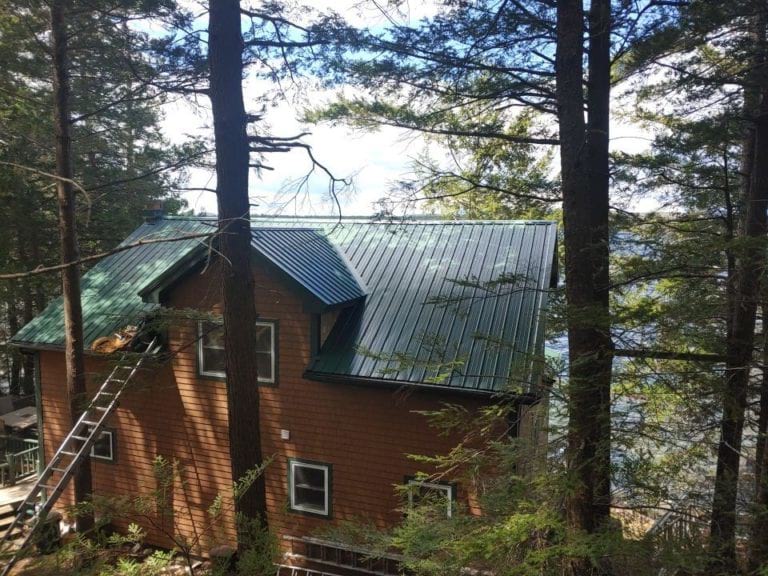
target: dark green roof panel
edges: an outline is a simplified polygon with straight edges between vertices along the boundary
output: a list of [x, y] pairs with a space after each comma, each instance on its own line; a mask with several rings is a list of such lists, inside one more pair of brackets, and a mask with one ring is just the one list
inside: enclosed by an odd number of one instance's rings
[[257, 251], [283, 271], [326, 306], [336, 306], [366, 297], [366, 291], [362, 282], [348, 263], [344, 255], [338, 251], [326, 235], [318, 229], [289, 227], [282, 228], [261, 227], [252, 229], [252, 244]]
[[[543, 349], [543, 318], [553, 274], [557, 230], [553, 222], [450, 222], [440, 221], [389, 223], [362, 220], [272, 219], [254, 220], [253, 247], [326, 305], [357, 302], [346, 308], [307, 371], [309, 377], [420, 384], [490, 393], [512, 388], [528, 392], [539, 371], [534, 358]], [[115, 330], [158, 305], [144, 302], [138, 292], [161, 281], [178, 261], [194, 256], [202, 239], [143, 245], [111, 256], [100, 262], [82, 278], [86, 344]], [[63, 346], [62, 304], [58, 299], [13, 338], [18, 346]], [[215, 220], [169, 218], [140, 226], [123, 244], [142, 239], [177, 237], [211, 231]]]
[[[158, 304], [145, 303], [139, 295], [139, 290], [203, 242], [204, 238], [191, 238], [182, 241], [150, 243], [110, 255], [97, 264], [83, 276], [81, 284], [84, 325], [84, 341], [87, 348], [98, 337], [108, 335], [129, 323], [136, 321], [141, 315], [154, 309]], [[24, 327], [11, 340], [19, 346], [50, 347], [64, 347], [63, 309], [62, 298], [57, 298], [39, 315]], [[132, 244], [140, 240], [150, 241], [191, 236], [209, 232], [213, 223], [197, 220], [185, 220], [165, 219], [152, 224], [148, 223], [143, 224], [122, 242], [121, 246]]]
[[552, 284], [557, 229], [553, 222], [439, 222], [394, 224], [344, 223], [333, 232], [332, 239], [345, 253], [370, 290], [365, 305], [349, 312], [337, 324], [309, 369], [310, 374], [347, 376], [351, 378], [401, 382], [405, 384], [426, 384], [486, 392], [510, 389], [528, 393], [541, 368], [536, 356], [542, 352], [544, 334], [543, 317], [548, 289]]

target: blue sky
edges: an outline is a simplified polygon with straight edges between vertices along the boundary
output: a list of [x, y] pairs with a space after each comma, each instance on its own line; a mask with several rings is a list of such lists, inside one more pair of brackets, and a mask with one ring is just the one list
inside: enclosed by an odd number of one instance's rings
[[[312, 133], [304, 140], [312, 146], [316, 157], [338, 176], [352, 178], [355, 186], [339, 198], [343, 215], [369, 215], [376, 211], [376, 201], [386, 196], [392, 184], [410, 173], [411, 160], [425, 148], [423, 139], [405, 131], [386, 127], [371, 133], [357, 132], [343, 126], [304, 126], [296, 119], [301, 115], [303, 103], [286, 102], [268, 109], [266, 119], [275, 135], [288, 135], [307, 130]], [[289, 153], [272, 155], [265, 161], [275, 170], [251, 175], [252, 202], [257, 204], [259, 213], [291, 215], [316, 215], [335, 213], [335, 207], [328, 194], [328, 180], [319, 174], [310, 180], [308, 190], [297, 192], [292, 183], [308, 171], [311, 163], [301, 150]], [[212, 132], [208, 101], [201, 97], [195, 102], [177, 101], [166, 105], [163, 129], [170, 141], [180, 143], [190, 135], [210, 136]], [[363, 0], [305, 0], [301, 3], [322, 11], [332, 9], [341, 13], [354, 24], [373, 26], [384, 25], [385, 18], [372, 2]], [[612, 123], [612, 149], [633, 152], [647, 148], [649, 136], [639, 127], [628, 123], [620, 117], [623, 107], [632, 105], [616, 96]], [[216, 203], [213, 193], [195, 191], [184, 194], [190, 206], [197, 212], [215, 213]], [[435, 13], [435, 3], [414, 1], [405, 4], [410, 12], [394, 15], [404, 24]], [[195, 170], [190, 173], [189, 187], [215, 187], [215, 176], [207, 170]], [[263, 91], [264, 85], [250, 78], [244, 85], [246, 108], [255, 105], [256, 96]], [[312, 105], [332, 100], [336, 93], [315, 89], [309, 98]], [[635, 207], [640, 210], [654, 208], [649, 205]]]
[[[314, 154], [338, 176], [352, 178], [353, 187], [339, 198], [343, 215], [366, 215], [375, 212], [374, 202], [386, 195], [391, 183], [409, 172], [410, 160], [424, 147], [421, 138], [395, 128], [384, 128], [374, 133], [357, 132], [343, 127], [319, 126], [304, 126], [297, 119], [301, 114], [303, 105], [287, 102], [267, 110], [266, 121], [275, 135], [286, 135], [306, 131], [312, 132], [304, 141], [313, 146]], [[311, 166], [303, 150], [285, 154], [274, 154], [264, 161], [275, 170], [251, 175], [252, 202], [259, 204], [258, 212], [286, 214], [329, 214], [335, 209], [328, 195], [328, 179], [318, 175], [310, 180], [309, 192], [296, 193], [296, 187], [290, 184], [305, 174]], [[201, 98], [194, 102], [177, 101], [166, 105], [163, 131], [172, 142], [181, 143], [190, 135], [211, 135], [212, 129], [208, 102]], [[388, 20], [372, 2], [363, 0], [301, 0], [301, 4], [320, 11], [336, 10], [353, 24], [372, 26], [384, 25]], [[388, 15], [403, 23], [410, 23], [435, 13], [436, 4], [415, 1], [404, 4], [406, 12]], [[216, 202], [213, 193], [194, 191], [184, 195], [194, 211], [216, 212]], [[193, 170], [187, 187], [215, 187], [215, 176], [206, 170]], [[243, 87], [247, 109], [264, 87], [254, 80], [247, 80]], [[335, 93], [317, 90], [310, 96], [311, 105], [332, 100]], [[195, 12], [203, 12], [204, 6], [194, 1], [186, 3]]]

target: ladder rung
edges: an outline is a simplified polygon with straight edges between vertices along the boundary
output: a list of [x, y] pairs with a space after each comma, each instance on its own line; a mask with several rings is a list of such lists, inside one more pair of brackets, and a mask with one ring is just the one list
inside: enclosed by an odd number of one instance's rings
[[[71, 477], [72, 470], [84, 455], [85, 446], [94, 441], [96, 432], [103, 424], [108, 415], [117, 407], [120, 395], [135, 373], [141, 369], [147, 353], [137, 359], [124, 355], [92, 398], [85, 413], [71, 431], [57, 451], [53, 461], [45, 469], [42, 475], [17, 511], [16, 517], [8, 527], [6, 533], [0, 536], [0, 547], [7, 545], [19, 538], [23, 539], [15, 553], [0, 571], [0, 576], [6, 576], [13, 568], [19, 558], [19, 552], [28, 546], [40, 525], [38, 521], [30, 523], [30, 519], [39, 519], [41, 514], [47, 514], [63, 491]], [[34, 502], [41, 490], [49, 491], [48, 500], [39, 510]], [[55, 485], [43, 484], [43, 480], [53, 482], [53, 473], [62, 474]], [[88, 436], [75, 435], [76, 431], [82, 434], [81, 426], [89, 426]], [[156, 340], [152, 340], [146, 350], [153, 351]], [[86, 443], [79, 447], [70, 443], [73, 441]], [[60, 460], [65, 455], [72, 459], [67, 465], [66, 460]], [[22, 531], [29, 527], [29, 531], [25, 536]], [[99, 411], [100, 416], [93, 413]], [[132, 359], [131, 365], [126, 365]]]
[[[30, 524], [23, 519], [25, 515], [34, 520], [49, 511], [63, 491], [70, 479], [73, 468], [85, 454], [84, 447], [94, 441], [95, 433], [103, 424], [108, 415], [116, 408], [120, 396], [126, 385], [137, 371], [141, 369], [146, 356], [139, 356], [138, 360], [125, 354], [92, 398], [84, 416], [70, 432], [56, 453], [54, 459], [44, 471], [42, 476], [34, 486], [17, 513], [16, 517], [5, 534], [0, 536], [0, 547], [17, 539], [17, 533], [23, 539], [15, 553], [0, 571], [0, 576], [6, 576], [13, 568], [19, 558], [19, 552], [28, 546], [39, 527], [39, 523], [32, 523], [25, 537], [21, 532], [23, 522]], [[39, 510], [34, 501], [41, 490], [49, 491], [48, 500]], [[43, 479], [48, 482], [53, 481], [52, 473], [62, 474], [56, 485], [42, 484]], [[91, 428], [87, 436], [74, 435], [81, 430], [80, 426], [86, 426]], [[80, 448], [66, 443], [73, 441], [86, 442]], [[59, 459], [64, 456], [72, 458], [69, 464]], [[147, 348], [152, 351], [156, 339]], [[109, 397], [105, 404], [99, 397]], [[89, 411], [98, 411], [103, 414], [98, 416]], [[131, 365], [126, 365], [130, 360], [134, 360]], [[114, 392], [105, 391], [111, 387]]]

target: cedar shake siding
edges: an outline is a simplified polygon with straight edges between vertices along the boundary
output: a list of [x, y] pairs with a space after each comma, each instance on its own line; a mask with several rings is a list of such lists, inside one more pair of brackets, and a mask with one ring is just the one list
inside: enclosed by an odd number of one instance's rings
[[[201, 533], [200, 529], [209, 524], [206, 512], [218, 492], [225, 492], [231, 484], [228, 447], [226, 397], [223, 382], [201, 387], [194, 377], [194, 367], [189, 371], [174, 362], [174, 367], [167, 366], [137, 379], [135, 389], [124, 394], [118, 410], [108, 422], [108, 429], [115, 430], [114, 441], [115, 458], [113, 462], [91, 459], [94, 493], [98, 496], [125, 496], [148, 495], [157, 487], [152, 467], [154, 456], [161, 455], [178, 460], [183, 470], [184, 487], [177, 485], [173, 491], [174, 521], [182, 535], [198, 540], [206, 547], [211, 535]], [[53, 454], [69, 430], [70, 422], [67, 413], [66, 393], [61, 380], [64, 367], [63, 353], [41, 351], [40, 356], [45, 452], [47, 458]], [[174, 545], [163, 532], [173, 530], [156, 516], [151, 519], [127, 518], [114, 522], [119, 529], [125, 529], [130, 521], [137, 521], [147, 532], [147, 541], [167, 547]], [[89, 358], [87, 363], [89, 390], [94, 392], [105, 376], [104, 362]], [[72, 489], [71, 484], [59, 502], [60, 510], [72, 504]], [[234, 538], [231, 516], [221, 527], [227, 541]]]
[[[522, 404], [544, 401], [519, 409], [520, 473], [533, 473], [543, 460], [546, 443], [547, 401], [540, 379], [543, 344], [547, 289], [556, 286], [556, 225], [551, 222], [376, 222], [255, 219], [251, 227], [258, 321], [271, 323], [275, 342], [274, 381], [252, 384], [259, 387], [262, 452], [269, 463], [265, 473], [269, 525], [279, 536], [284, 553], [294, 551], [290, 538], [310, 537], [343, 522], [359, 520], [387, 528], [402, 519], [402, 504], [395, 488], [417, 472], [432, 472], [408, 456], [446, 454], [462, 439], [431, 427], [421, 412], [438, 410], [446, 403], [463, 405], [471, 416], [501, 393], [513, 395]], [[113, 432], [114, 460], [91, 460], [95, 496], [134, 497], [151, 494], [157, 487], [152, 465], [157, 455], [179, 464], [181, 475], [169, 496], [173, 517], [161, 517], [157, 511], [113, 521], [119, 530], [136, 521], [146, 530], [148, 543], [169, 547], [183, 539], [202, 555], [218, 544], [235, 544], [234, 518], [229, 500], [232, 487], [226, 386], [219, 342], [214, 332], [201, 341], [197, 318], [221, 317], [221, 265], [214, 248], [199, 240], [178, 238], [215, 230], [215, 220], [172, 216], [144, 222], [125, 242], [167, 237], [175, 242], [149, 243], [109, 255], [83, 276], [84, 339], [88, 344], [158, 311], [175, 311], [164, 318], [168, 359], [159, 366], [149, 367], [124, 393], [106, 429]], [[13, 345], [39, 353], [44, 452], [49, 459], [71, 428], [64, 376], [62, 301], [57, 299], [12, 338]], [[89, 354], [86, 360], [88, 391], [92, 395], [108, 375], [110, 358]], [[454, 498], [474, 514], [480, 513], [473, 487], [460, 482], [452, 488]], [[292, 462], [304, 463], [295, 505], [292, 511], [289, 472]], [[225, 498], [224, 515], [214, 527], [207, 512], [219, 494]], [[61, 510], [74, 503], [71, 485], [56, 505]], [[262, 363], [269, 345], [261, 338], [252, 349]], [[198, 348], [205, 348], [205, 377], [201, 370]], [[328, 499], [321, 497], [325, 483], [330, 486]], [[515, 290], [503, 288], [514, 277]]]
[[[422, 468], [406, 455], [445, 453], [455, 445], [459, 438], [443, 436], [415, 411], [439, 409], [444, 401], [458, 402], [473, 411], [488, 399], [440, 391], [384, 388], [317, 382], [302, 377], [310, 361], [312, 316], [293, 287], [275, 278], [271, 270], [263, 265], [256, 269], [256, 304], [261, 319], [275, 322], [277, 339], [277, 368], [275, 385], [260, 385], [263, 453], [272, 460], [266, 472], [269, 524], [279, 535], [306, 536], [341, 521], [364, 520], [383, 527], [398, 522], [402, 513], [394, 487]], [[176, 523], [180, 533], [189, 538], [200, 538], [202, 552], [215, 541], [210, 536], [198, 533], [208, 523], [206, 511], [218, 492], [226, 493], [232, 481], [229, 465], [225, 383], [220, 379], [199, 376], [196, 340], [198, 331], [195, 320], [174, 321], [167, 334], [173, 363], [144, 377], [137, 389], [127, 392], [109, 426], [116, 430], [115, 462], [92, 461], [96, 495], [132, 495], [153, 490], [152, 460], [158, 454], [181, 461], [185, 486], [177, 486], [173, 494]], [[288, 462], [292, 458], [328, 464], [332, 467], [330, 519], [289, 511]], [[55, 352], [40, 352], [45, 452], [50, 455], [68, 431], [63, 373], [63, 354]], [[165, 307], [219, 313], [221, 304], [217, 263], [212, 264], [204, 274], [191, 273], [168, 292]], [[152, 544], [169, 545], [168, 539], [150, 522], [140, 520]], [[91, 390], [105, 374], [98, 359], [89, 358]], [[218, 532], [218, 541], [234, 541], [231, 515]], [[468, 502], [467, 486], [458, 485], [458, 500]], [[70, 488], [60, 505], [72, 504]], [[289, 431], [289, 440], [281, 440], [281, 430]]]

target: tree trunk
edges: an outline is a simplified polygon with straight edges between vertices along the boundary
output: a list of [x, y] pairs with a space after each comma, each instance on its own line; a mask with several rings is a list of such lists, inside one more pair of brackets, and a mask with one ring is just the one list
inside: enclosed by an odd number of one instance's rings
[[[768, 469], [768, 354], [768, 330], [763, 329], [762, 363], [759, 410], [755, 460], [755, 496], [754, 509], [752, 515], [752, 536], [749, 549], [749, 563], [750, 571], [755, 572], [762, 565], [768, 563], [768, 479], [765, 474]], [[763, 284], [762, 322], [763, 326], [768, 326], [768, 299], [766, 295], [766, 288]]]
[[[79, 260], [75, 217], [76, 205], [74, 188], [72, 184], [73, 172], [69, 103], [70, 89], [69, 83], [68, 40], [66, 26], [66, 0], [51, 0], [51, 34], [53, 65], [53, 82], [55, 145], [60, 246], [62, 264]], [[64, 306], [66, 381], [71, 422], [75, 424], [80, 415], [86, 390], [84, 359], [83, 325], [80, 292], [79, 266], [66, 267], [62, 272], [62, 291]], [[91, 497], [92, 485], [90, 461], [87, 457], [74, 474], [74, 492], [76, 502], [81, 502]], [[83, 515], [77, 519], [78, 531], [87, 531], [93, 528], [93, 516]]]
[[[24, 395], [30, 395], [34, 393], [34, 359], [32, 355], [28, 354], [23, 354], [23, 377], [21, 381], [21, 393]], [[32, 287], [30, 279], [23, 279], [21, 283], [23, 311], [22, 316], [23, 325], [28, 324], [33, 318], [33, 300]], [[29, 262], [27, 250], [28, 238], [23, 227], [18, 230], [17, 238], [19, 262], [25, 265]]]
[[[259, 417], [259, 395], [256, 359], [254, 353], [256, 338], [256, 320], [254, 282], [251, 266], [251, 239], [248, 196], [249, 150], [246, 128], [247, 122], [242, 93], [242, 52], [244, 47], [241, 32], [240, 8], [238, 0], [212, 0], [210, 4], [209, 25], [210, 88], [215, 138], [220, 252], [223, 264], [223, 293], [230, 450], [233, 479], [237, 481], [262, 462]], [[237, 502], [236, 511], [250, 518], [258, 518], [266, 525], [266, 501], [263, 477], [259, 477]]]
[[[768, 201], [768, 110], [757, 119], [758, 125], [752, 186], [747, 201], [747, 214], [744, 233], [745, 239], [753, 239], [753, 244], [745, 246], [742, 260], [737, 267], [737, 284], [732, 333], [727, 345], [726, 380], [722, 400], [721, 436], [718, 448], [717, 465], [711, 522], [710, 553], [717, 570], [730, 570], [735, 568], [736, 556], [735, 544], [736, 510], [741, 447], [754, 342], [755, 321], [760, 280], [765, 264], [764, 254], [766, 227], [766, 208]], [[763, 99], [768, 102], [768, 92]]]
[[[18, 350], [14, 347], [7, 346], [7, 358], [9, 367], [8, 376], [9, 389], [8, 391], [9, 395], [20, 395], [20, 379], [21, 365]], [[7, 318], [9, 333], [13, 335], [18, 331], [20, 327], [18, 319], [18, 313], [16, 305], [15, 283], [9, 283], [7, 290], [7, 299], [6, 303], [7, 311]]]
[[598, 523], [603, 525], [610, 515], [610, 464], [612, 343], [610, 335], [609, 288], [609, 202], [610, 168], [609, 162], [611, 5], [610, 0], [591, 0], [589, 16], [589, 37], [587, 103], [588, 116], [587, 127], [587, 167], [589, 179], [588, 189], [591, 218], [591, 242], [594, 300], [599, 308], [595, 345], [597, 378], [595, 385], [595, 392], [598, 412], [595, 416], [595, 430], [600, 442], [596, 451], [595, 501], [594, 505]]
[[[563, 202], [568, 340], [569, 344], [569, 415], [567, 464], [572, 480], [566, 502], [567, 525], [572, 535], [595, 533], [607, 524], [610, 504], [610, 393], [612, 354], [608, 300], [608, 132], [610, 85], [610, 4], [608, 0], [593, 0], [590, 11], [589, 78], [586, 103], [590, 120], [584, 122], [583, 57], [584, 10], [581, 0], [565, 0], [557, 3], [556, 93], [558, 106]], [[586, 559], [576, 558], [571, 564], [571, 572], [579, 574], [591, 573], [593, 568]]]
[[[47, 300], [46, 295], [45, 285], [41, 277], [37, 277], [33, 280], [34, 290], [34, 308], [39, 313], [45, 309]], [[30, 240], [32, 261], [35, 267], [43, 265], [40, 249], [39, 236], [36, 226], [30, 230]]]
[[762, 84], [759, 107], [754, 122], [754, 151], [749, 189], [744, 199], [746, 210], [742, 235], [743, 239], [737, 264], [731, 336], [726, 345], [726, 376], [722, 399], [721, 435], [719, 444], [710, 531], [711, 573], [736, 571], [736, 541], [737, 499], [742, 440], [754, 345], [756, 314], [760, 293], [761, 279], [765, 266], [765, 238], [768, 227], [767, 209], [768, 205], [768, 87], [762, 77], [765, 49], [765, 6], [755, 23], [757, 56], [755, 68]]

